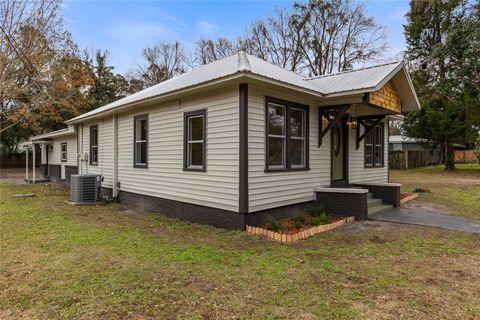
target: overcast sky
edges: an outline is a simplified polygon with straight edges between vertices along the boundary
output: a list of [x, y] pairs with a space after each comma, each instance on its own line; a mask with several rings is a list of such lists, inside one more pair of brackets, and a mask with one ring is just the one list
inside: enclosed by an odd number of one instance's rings
[[[162, 41], [180, 40], [185, 46], [187, 50], [193, 47], [194, 41], [201, 37], [207, 37], [214, 38], [218, 36], [233, 38], [243, 34], [245, 28], [252, 20], [264, 18], [270, 14], [275, 6], [291, 8], [293, 1], [211, 1], [207, 2], [191, 1], [65, 1], [62, 9], [68, 28], [72, 33], [74, 39], [80, 48], [89, 48], [108, 49], [111, 53], [110, 62], [118, 73], [125, 73], [134, 65], [136, 61], [140, 62], [141, 50]], [[377, 22], [387, 27], [389, 51], [385, 53], [385, 57], [391, 57], [405, 49], [405, 44], [402, 24], [406, 23], [404, 16], [408, 9], [408, 1], [392, 0], [376, 0], [366, 2], [367, 13], [374, 16]]]

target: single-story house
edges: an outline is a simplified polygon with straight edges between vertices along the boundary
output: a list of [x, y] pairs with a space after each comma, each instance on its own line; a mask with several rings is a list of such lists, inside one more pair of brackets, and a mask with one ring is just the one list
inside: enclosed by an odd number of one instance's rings
[[243, 52], [206, 65], [66, 121], [67, 129], [32, 137], [31, 142], [42, 147], [41, 164], [46, 175], [52, 180], [67, 181], [72, 173], [102, 175], [102, 188], [111, 198], [183, 219], [229, 228], [244, 228], [246, 224], [258, 224], [268, 215], [279, 216], [291, 214], [295, 209], [316, 201], [325, 205], [328, 212], [354, 214], [358, 218], [367, 218], [370, 204], [396, 206], [399, 202], [399, 184], [388, 184], [388, 117], [421, 107], [403, 62], [398, 62], [311, 78], [306, 78]]

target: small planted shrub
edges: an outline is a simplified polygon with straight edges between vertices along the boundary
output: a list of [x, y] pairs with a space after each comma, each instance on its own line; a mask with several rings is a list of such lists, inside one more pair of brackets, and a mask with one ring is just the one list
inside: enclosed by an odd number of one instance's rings
[[322, 219], [318, 216], [313, 216], [311, 219], [311, 224], [315, 226], [318, 226], [322, 224]]
[[324, 211], [318, 216], [318, 217], [322, 224], [326, 224], [330, 222], [330, 215]]
[[277, 220], [271, 216], [270, 215], [267, 219], [266, 223], [269, 229], [273, 230], [274, 231], [280, 231], [282, 228], [282, 224]]
[[301, 214], [297, 214], [297, 215], [293, 217], [293, 220], [294, 226], [296, 229], [300, 229], [305, 222], [305, 215]]
[[325, 212], [325, 210], [323, 206], [316, 204], [315, 205], [311, 205], [309, 208], [309, 212], [312, 217], [317, 217], [321, 215], [321, 214]]

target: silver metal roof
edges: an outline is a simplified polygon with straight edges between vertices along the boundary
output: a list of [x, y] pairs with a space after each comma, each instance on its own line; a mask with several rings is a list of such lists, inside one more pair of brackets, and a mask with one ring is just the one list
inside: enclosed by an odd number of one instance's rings
[[243, 52], [236, 54], [200, 67], [192, 71], [183, 74], [91, 111], [67, 121], [67, 124], [79, 122], [95, 117], [101, 114], [114, 112], [119, 108], [127, 108], [152, 99], [157, 99], [202, 85], [208, 85], [220, 81], [242, 76], [257, 78], [263, 81], [272, 81], [279, 85], [289, 86], [297, 90], [302, 90], [319, 97], [331, 97], [375, 91], [381, 88], [391, 78], [401, 98], [404, 110], [411, 110], [418, 109], [420, 105], [417, 98], [412, 84], [402, 62], [391, 63], [362, 69], [349, 71], [307, 79], [300, 75]]
[[302, 89], [307, 90], [322, 97], [322, 91], [316, 83], [304, 81], [304, 77], [251, 55], [239, 51], [239, 53], [217, 61], [202, 66], [192, 71], [180, 75], [106, 105], [67, 121], [67, 123], [71, 123], [100, 114], [118, 107], [129, 105], [134, 103], [141, 102], [154, 97], [158, 97], [167, 94], [180, 90], [203, 84], [237, 74], [254, 75], [273, 80]]
[[345, 95], [376, 91], [382, 88], [388, 81], [392, 80], [395, 88], [400, 96], [402, 103], [402, 107], [404, 111], [409, 111], [419, 109], [420, 105], [410, 78], [405, 69], [403, 62], [394, 62], [385, 64], [359, 69], [324, 75], [306, 79], [307, 82], [312, 82], [322, 88], [327, 97], [343, 96]]

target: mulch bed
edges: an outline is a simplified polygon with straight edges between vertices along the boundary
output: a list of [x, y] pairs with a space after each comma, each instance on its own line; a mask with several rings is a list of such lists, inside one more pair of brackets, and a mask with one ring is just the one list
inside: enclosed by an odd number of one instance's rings
[[[305, 216], [305, 222], [300, 229], [295, 228], [294, 223], [294, 219], [291, 217], [280, 219], [278, 219], [283, 228], [281, 230], [275, 231], [276, 233], [292, 235], [311, 228], [317, 226], [309, 222], [311, 217]], [[348, 216], [340, 216], [334, 215], [336, 216], [331, 216], [327, 224], [331, 224], [344, 219]], [[269, 225], [260, 225], [261, 228], [273, 231]]]

